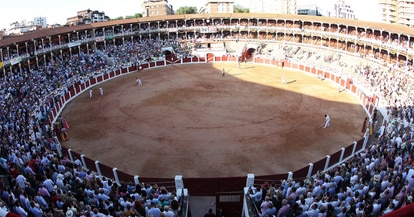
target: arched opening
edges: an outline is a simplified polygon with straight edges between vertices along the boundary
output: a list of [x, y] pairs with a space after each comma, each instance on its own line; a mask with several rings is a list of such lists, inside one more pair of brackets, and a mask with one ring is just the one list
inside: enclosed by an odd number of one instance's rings
[[243, 51], [241, 61], [245, 61], [245, 62], [252, 59], [254, 54], [256, 51], [256, 49], [254, 48], [247, 48]]
[[206, 57], [207, 55], [207, 60], [208, 62], [212, 62], [214, 59], [215, 55], [212, 53], [207, 53]]
[[163, 56], [164, 55], [166, 60], [171, 60], [173, 57], [172, 53], [173, 54], [170, 50], [164, 50], [163, 52]]

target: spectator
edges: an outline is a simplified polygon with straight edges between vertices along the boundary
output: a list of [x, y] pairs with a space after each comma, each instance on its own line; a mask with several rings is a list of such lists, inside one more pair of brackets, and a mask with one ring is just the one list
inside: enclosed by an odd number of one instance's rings
[[268, 202], [270, 203], [267, 203], [267, 207], [260, 215], [259, 213], [259, 217], [263, 217], [276, 215], [277, 211], [275, 207], [274, 207], [272, 202]]
[[[52, 124], [46, 119], [62, 95], [73, 85], [83, 83], [92, 75], [117, 69], [135, 62], [148, 60], [161, 55], [159, 48], [167, 44], [174, 44], [174, 41], [155, 39], [144, 39], [139, 41], [127, 41], [121, 45], [108, 44], [104, 47], [98, 45], [95, 52], [85, 53], [81, 50], [76, 54], [63, 53], [61, 58], [39, 60], [38, 66], [31, 68], [30, 77], [10, 72], [11, 76], [0, 77], [0, 84], [3, 90], [0, 94], [2, 103], [0, 131], [0, 136], [4, 142], [1, 147], [0, 161], [2, 173], [13, 176], [12, 188], [1, 190], [5, 200], [2, 207], [10, 209], [14, 204], [14, 210], [21, 215], [41, 216], [51, 213], [52, 207], [54, 212], [61, 216], [69, 211], [69, 215], [79, 215], [80, 202], [85, 202], [89, 208], [83, 213], [93, 216], [113, 215], [126, 206], [117, 203], [121, 191], [108, 180], [83, 171], [80, 159], [71, 162], [67, 156], [60, 158], [56, 153], [46, 151], [49, 148], [56, 151], [56, 145], [53, 138]], [[272, 188], [262, 190], [259, 185], [251, 196], [260, 207], [263, 198], [268, 192], [282, 216], [296, 211], [300, 213], [299, 208], [295, 208], [299, 197], [303, 215], [328, 214], [332, 205], [338, 216], [349, 214], [365, 214], [372, 213], [373, 216], [389, 213], [405, 205], [413, 202], [414, 186], [414, 172], [412, 161], [414, 130], [408, 126], [413, 123], [414, 111], [412, 93], [413, 91], [407, 80], [413, 70], [405, 70], [400, 66], [389, 66], [385, 68], [366, 62], [350, 68], [343, 65], [347, 57], [333, 54], [326, 51], [319, 52], [326, 57], [317, 59], [313, 48], [302, 53], [291, 47], [287, 46], [284, 52], [293, 58], [315, 57], [311, 63], [309, 58], [303, 62], [318, 66], [323, 63], [327, 70], [338, 73], [345, 73], [344, 77], [361, 75], [359, 83], [380, 96], [382, 100], [388, 104], [389, 120], [378, 135], [378, 140], [374, 142], [363, 152], [357, 155], [343, 165], [318, 175], [316, 182], [305, 183], [290, 181], [277, 189], [272, 183]], [[179, 203], [173, 194], [146, 185], [141, 189], [135, 189], [134, 197], [125, 197], [123, 204], [145, 216], [145, 200], [157, 198], [164, 208], [175, 213], [179, 210]], [[366, 61], [360, 58], [348, 60], [352, 62]], [[348, 74], [349, 68], [356, 70]], [[340, 65], [338, 60], [345, 60]], [[240, 37], [248, 38], [247, 34]]]
[[212, 208], [209, 208], [208, 212], [203, 216], [206, 217], [216, 217], [216, 216], [213, 212]]

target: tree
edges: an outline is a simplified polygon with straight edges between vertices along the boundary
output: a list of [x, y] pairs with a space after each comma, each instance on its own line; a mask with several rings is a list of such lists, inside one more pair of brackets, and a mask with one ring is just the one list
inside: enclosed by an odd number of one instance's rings
[[246, 8], [238, 4], [237, 4], [235, 5], [234, 5], [233, 9], [233, 13], [248, 13], [250, 12], [249, 8]]
[[120, 16], [116, 18], [112, 18], [111, 20], [123, 20], [125, 18], [122, 16]]
[[142, 14], [141, 13], [137, 13], [134, 15], [130, 15], [125, 17], [125, 19], [138, 18], [142, 17]]
[[111, 20], [121, 20], [126, 19], [137, 18], [142, 17], [142, 14], [141, 13], [137, 13], [134, 15], [129, 15], [125, 16], [125, 18], [122, 16], [120, 16], [116, 18], [112, 18]]
[[193, 6], [186, 6], [178, 8], [175, 12], [175, 14], [197, 14], [197, 7]]

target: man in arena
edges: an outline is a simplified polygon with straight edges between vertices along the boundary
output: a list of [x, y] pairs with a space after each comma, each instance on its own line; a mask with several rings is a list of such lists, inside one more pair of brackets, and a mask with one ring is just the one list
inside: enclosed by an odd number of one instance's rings
[[330, 126], [330, 116], [327, 114], [325, 114], [325, 123], [324, 128], [326, 128]]

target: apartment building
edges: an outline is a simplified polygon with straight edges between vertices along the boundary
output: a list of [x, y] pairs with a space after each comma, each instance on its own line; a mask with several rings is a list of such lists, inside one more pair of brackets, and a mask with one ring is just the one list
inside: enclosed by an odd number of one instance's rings
[[286, 14], [297, 14], [297, 0], [249, 0], [249, 4], [250, 12], [253, 13], [267, 13]]
[[380, 16], [381, 20], [385, 22], [396, 24], [406, 25], [407, 26], [414, 27], [414, 0], [379, 0]]
[[302, 5], [298, 7], [297, 14], [300, 15], [318, 16], [322, 16], [322, 8], [315, 4], [310, 4], [312, 5]]
[[341, 18], [351, 19], [355, 19], [355, 13], [354, 11], [348, 3], [344, 0], [337, 0], [334, 4], [334, 17]]
[[87, 24], [101, 22], [105, 22], [110, 20], [111, 19], [107, 16], [106, 16], [104, 12], [100, 12], [96, 10], [87, 9], [85, 10], [78, 11], [76, 16], [71, 17], [67, 18], [67, 22], [66, 25], [73, 26], [83, 24]]
[[167, 0], [144, 0], [141, 6], [142, 6], [143, 10], [144, 10], [142, 14], [144, 18], [145, 17], [160, 16], [169, 15], [173, 15], [174, 13], [173, 6], [167, 2], [169, 1]]
[[199, 9], [199, 13], [233, 13], [233, 9], [235, 1], [236, 0], [207, 0], [204, 6]]
[[35, 17], [34, 20], [33, 24], [36, 26], [38, 26], [42, 28], [46, 28], [47, 26], [47, 21], [46, 17]]

